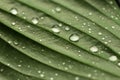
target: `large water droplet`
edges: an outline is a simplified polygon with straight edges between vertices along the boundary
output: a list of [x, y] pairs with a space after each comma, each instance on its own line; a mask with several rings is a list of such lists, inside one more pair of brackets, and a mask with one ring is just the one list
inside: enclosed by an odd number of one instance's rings
[[98, 52], [98, 48], [96, 46], [92, 46], [90, 49], [91, 52]]
[[18, 14], [18, 10], [16, 8], [12, 8], [10, 11], [12, 14], [17, 15]]
[[108, 60], [113, 61], [117, 61], [117, 56], [114, 56], [114, 55], [108, 58], [110, 59]]
[[59, 33], [60, 32], [60, 28], [56, 25], [55, 24], [52, 28], [52, 31], [55, 33]]
[[32, 18], [32, 22], [33, 24], [37, 24], [39, 22], [38, 19], [39, 18]]
[[77, 42], [75, 41], [79, 41], [80, 38], [78, 34], [73, 34], [71, 35], [70, 35], [69, 39], [71, 40], [69, 41]]

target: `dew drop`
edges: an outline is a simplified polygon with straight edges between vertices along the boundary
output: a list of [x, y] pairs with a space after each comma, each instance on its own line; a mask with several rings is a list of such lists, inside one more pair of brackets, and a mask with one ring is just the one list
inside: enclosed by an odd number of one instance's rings
[[18, 67], [21, 67], [23, 65], [18, 65]]
[[12, 8], [10, 11], [12, 14], [17, 15], [18, 14], [18, 10], [16, 8]]
[[89, 12], [88, 15], [92, 15], [92, 12]]
[[57, 12], [61, 12], [61, 8], [60, 7], [56, 7], [55, 10]]
[[41, 71], [38, 71], [38, 73], [41, 73]]
[[112, 56], [108, 58], [110, 59], [108, 60], [113, 61], [117, 61], [117, 57], [116, 56]]
[[69, 31], [70, 29], [69, 25], [68, 27], [67, 25], [65, 28], [66, 31]]
[[15, 26], [17, 24], [14, 22], [12, 22], [11, 25]]
[[91, 77], [93, 75], [89, 74], [88, 73], [88, 77]]
[[116, 65], [120, 66], [120, 62]]
[[58, 76], [58, 73], [55, 73], [55, 76]]
[[96, 46], [92, 46], [90, 49], [91, 52], [98, 52], [98, 48]]
[[4, 70], [5, 69], [0, 69], [0, 72], [3, 72]]
[[98, 32], [98, 35], [102, 35], [102, 33], [100, 32]]
[[37, 24], [38, 22], [38, 18], [32, 18], [32, 22], [33, 24]]
[[40, 77], [44, 77], [44, 74], [41, 74]]
[[79, 80], [79, 77], [75, 77], [75, 80]]
[[18, 45], [19, 43], [15, 41], [14, 42], [13, 41], [14, 45]]
[[51, 76], [50, 80], [54, 80], [53, 76], [52, 78]]
[[69, 41], [77, 42], [75, 41], [79, 41], [80, 38], [78, 34], [73, 34], [71, 35], [70, 35], [69, 39], [71, 40]]
[[60, 28], [56, 25], [55, 24], [52, 28], [52, 31], [55, 33], [59, 33], [60, 32]]

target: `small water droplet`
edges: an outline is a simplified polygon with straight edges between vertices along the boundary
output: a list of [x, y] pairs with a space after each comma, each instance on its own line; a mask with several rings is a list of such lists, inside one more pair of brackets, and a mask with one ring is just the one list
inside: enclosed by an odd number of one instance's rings
[[98, 48], [96, 46], [92, 46], [90, 49], [91, 52], [98, 52]]
[[57, 12], [61, 12], [61, 8], [60, 7], [56, 7], [55, 10]]
[[65, 28], [66, 31], [69, 31], [70, 29], [69, 25], [68, 27], [67, 25]]
[[52, 28], [52, 31], [55, 33], [59, 33], [60, 32], [60, 28], [56, 25], [55, 24]]
[[40, 77], [44, 77], [44, 74], [41, 74]]
[[93, 75], [89, 74], [88, 73], [88, 77], [91, 77]]
[[4, 70], [5, 69], [0, 69], [0, 72], [3, 72]]
[[92, 12], [89, 12], [88, 15], [92, 15]]
[[102, 35], [102, 33], [100, 32], [98, 32], [98, 35]]
[[23, 65], [18, 65], [18, 67], [21, 67]]
[[14, 45], [18, 45], [19, 43], [16, 41], [13, 42]]
[[113, 30], [115, 27], [116, 26], [112, 26]]
[[11, 44], [13, 42], [9, 40], [8, 43]]
[[60, 26], [60, 27], [64, 25], [61, 23], [59, 23], [58, 26]]
[[22, 45], [22, 49], [25, 49], [27, 47], [23, 46]]
[[14, 22], [12, 22], [11, 25], [15, 26], [17, 24]]
[[70, 35], [69, 39], [71, 40], [69, 41], [77, 42], [75, 41], [79, 41], [80, 38], [78, 34], [73, 34], [71, 35]]
[[109, 57], [109, 60], [112, 61], [117, 61], [117, 57], [113, 55], [114, 56]]
[[37, 24], [38, 22], [38, 18], [34, 18], [36, 17], [32, 18], [32, 22], [33, 24]]
[[18, 10], [16, 8], [12, 8], [10, 11], [12, 14], [17, 15], [18, 14]]
[[79, 77], [75, 77], [75, 80], [79, 80]]
[[120, 62], [116, 65], [120, 66]]
[[41, 71], [38, 71], [38, 73], [41, 73]]
[[54, 80], [53, 76], [52, 78], [51, 76], [50, 80]]
[[55, 76], [58, 76], [58, 73], [55, 73]]

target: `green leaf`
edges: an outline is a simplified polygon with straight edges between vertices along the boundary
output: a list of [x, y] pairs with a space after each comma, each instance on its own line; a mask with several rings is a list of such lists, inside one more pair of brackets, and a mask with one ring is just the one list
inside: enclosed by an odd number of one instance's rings
[[68, 0], [17, 0], [19, 1], [13, 0], [1, 0], [0, 3], [0, 50], [0, 79], [5, 80], [24, 80], [22, 79], [29, 80], [120, 80], [120, 69], [119, 65], [120, 57], [120, 51], [119, 47], [120, 43], [120, 39], [119, 31], [120, 29], [119, 24], [119, 20], [111, 17], [111, 13], [103, 12], [99, 9], [99, 6], [104, 7], [112, 12], [112, 16], [117, 15], [119, 19], [119, 16], [119, 9], [115, 2], [111, 2], [107, 0], [104, 0], [104, 2], [98, 1], [94, 2], [91, 0], [86, 0], [82, 1], [72, 0], [66, 1]]

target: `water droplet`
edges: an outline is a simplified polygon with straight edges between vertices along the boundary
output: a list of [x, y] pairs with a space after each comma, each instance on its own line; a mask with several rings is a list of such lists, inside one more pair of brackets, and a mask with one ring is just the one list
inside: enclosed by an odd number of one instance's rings
[[75, 77], [75, 80], [79, 80], [79, 77]]
[[33, 24], [37, 24], [38, 22], [38, 18], [32, 18], [32, 22]]
[[16, 8], [12, 8], [10, 11], [12, 14], [17, 15], [18, 14], [18, 10]]
[[66, 31], [69, 31], [70, 29], [69, 25], [68, 27], [67, 25], [65, 28]]
[[18, 65], [18, 67], [21, 67], [23, 65]]
[[98, 32], [98, 35], [102, 35], [102, 33], [100, 32]]
[[120, 66], [120, 62], [116, 65]]
[[54, 80], [53, 76], [52, 78], [51, 76], [50, 80]]
[[4, 70], [5, 69], [0, 69], [0, 72], [3, 72]]
[[40, 77], [44, 77], [44, 74], [41, 74]]
[[61, 26], [64, 24], [60, 23], [57, 25], [61, 27]]
[[41, 71], [38, 71], [38, 73], [41, 73]]
[[56, 7], [55, 10], [57, 12], [61, 12], [61, 8], [60, 7]]
[[17, 24], [14, 22], [12, 22], [11, 25], [15, 26]]
[[110, 59], [108, 60], [113, 61], [117, 61], [117, 57], [116, 56], [112, 56], [108, 58]]
[[55, 24], [52, 28], [52, 31], [55, 33], [59, 33], [60, 32], [60, 28], [56, 25]]
[[71, 40], [69, 41], [77, 42], [75, 41], [79, 41], [80, 38], [78, 34], [73, 34], [71, 35], [70, 35], [69, 39]]
[[89, 74], [88, 73], [88, 77], [91, 77], [93, 75]]
[[13, 42], [9, 40], [8, 43], [11, 44]]
[[27, 47], [23, 46], [22, 45], [22, 49], [25, 49]]
[[55, 73], [55, 76], [58, 76], [58, 73]]
[[14, 45], [18, 45], [19, 43], [16, 41], [13, 42]]
[[68, 70], [68, 68], [66, 67], [63, 69]]
[[116, 26], [112, 26], [113, 30], [115, 27]]
[[89, 12], [88, 15], [92, 15], [92, 12]]
[[98, 52], [98, 48], [96, 46], [92, 46], [90, 49], [91, 52]]

